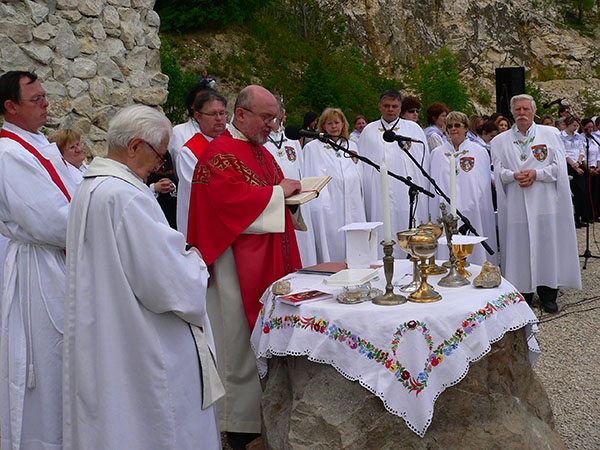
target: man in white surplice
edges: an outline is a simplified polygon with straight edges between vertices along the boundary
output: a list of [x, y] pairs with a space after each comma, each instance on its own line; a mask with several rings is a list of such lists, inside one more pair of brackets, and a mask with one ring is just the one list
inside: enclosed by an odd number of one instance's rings
[[207, 269], [197, 249], [187, 250], [183, 235], [170, 227], [160, 207], [145, 181], [151, 171], [162, 163], [171, 132], [170, 122], [163, 114], [149, 107], [137, 105], [120, 110], [108, 127], [108, 158], [95, 158], [84, 175], [84, 179], [74, 197], [69, 217], [67, 237], [67, 296], [65, 304], [63, 391], [64, 448], [158, 449], [221, 448], [219, 428], [214, 403], [224, 393], [212, 355], [213, 338], [206, 310]]
[[[382, 115], [380, 119], [370, 123], [363, 129], [359, 141], [359, 154], [368, 158], [378, 165], [385, 159], [388, 170], [404, 177], [411, 177], [413, 182], [427, 190], [429, 183], [414, 163], [405, 153], [409, 152], [427, 171], [429, 167], [429, 150], [424, 132], [417, 123], [399, 117], [401, 106], [401, 94], [395, 90], [385, 90], [381, 96], [378, 107]], [[405, 184], [398, 180], [390, 178], [389, 183], [391, 218], [392, 232], [396, 232], [409, 228], [409, 199], [408, 188]], [[363, 183], [367, 221], [382, 221], [382, 211], [380, 173], [370, 166], [363, 165]], [[415, 214], [417, 224], [428, 221], [428, 199], [421, 194], [417, 199]], [[390, 143], [383, 140], [383, 135], [386, 130], [391, 130], [395, 133], [404, 136], [410, 137], [423, 143], [403, 143], [404, 150], [396, 142]]]
[[9, 239], [4, 265], [1, 312], [0, 357], [0, 396], [2, 448], [31, 448], [60, 449], [62, 442], [61, 407], [61, 381], [62, 347], [66, 228], [70, 197], [76, 185], [56, 145], [51, 143], [37, 130], [46, 123], [48, 103], [42, 86], [33, 73], [13, 71], [0, 76], [0, 113], [4, 114], [4, 124], [0, 137], [0, 233]]
[[511, 129], [496, 136], [491, 142], [491, 150], [493, 161], [498, 204], [498, 226], [499, 230], [502, 273], [524, 296], [529, 304], [536, 289], [543, 307], [547, 312], [554, 313], [558, 311], [556, 300], [559, 287], [581, 288], [577, 242], [566, 167], [565, 149], [557, 129], [549, 126], [536, 125], [533, 120], [537, 108], [531, 96], [523, 94], [511, 98], [511, 111], [516, 121]]

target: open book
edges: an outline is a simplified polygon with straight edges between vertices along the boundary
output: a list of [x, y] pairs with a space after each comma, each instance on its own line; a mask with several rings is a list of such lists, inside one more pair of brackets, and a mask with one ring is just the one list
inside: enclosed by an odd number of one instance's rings
[[301, 192], [286, 198], [284, 203], [287, 205], [298, 205], [303, 204], [317, 197], [319, 193], [327, 183], [331, 180], [331, 176], [316, 176], [314, 177], [305, 177], [300, 180], [301, 184]]

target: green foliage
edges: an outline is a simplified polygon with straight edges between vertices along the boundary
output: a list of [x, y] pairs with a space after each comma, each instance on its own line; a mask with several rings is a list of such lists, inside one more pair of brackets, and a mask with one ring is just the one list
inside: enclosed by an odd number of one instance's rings
[[557, 67], [551, 64], [539, 67], [537, 71], [537, 77], [534, 78], [538, 81], [546, 81], [560, 79], [567, 79], [566, 71], [566, 67]]
[[525, 93], [532, 96], [536, 104], [538, 111], [538, 115], [545, 114], [553, 114], [558, 111], [558, 106], [554, 106], [548, 110], [543, 110], [542, 104], [551, 100], [543, 97], [541, 90], [534, 81], [526, 81], [525, 88]]
[[468, 104], [469, 98], [466, 87], [459, 79], [458, 60], [458, 55], [453, 55], [447, 48], [442, 47], [438, 52], [430, 55], [427, 60], [422, 57], [418, 56], [408, 75], [409, 85], [417, 92], [423, 106], [421, 113], [423, 121], [426, 107], [433, 102], [444, 102], [449, 109], [468, 113], [472, 110]]
[[173, 45], [167, 40], [161, 37], [161, 50], [160, 55], [162, 72], [169, 77], [169, 94], [166, 102], [163, 106], [165, 113], [172, 123], [177, 124], [187, 120], [187, 111], [185, 107], [185, 97], [188, 91], [197, 81], [197, 77], [193, 72], [189, 71], [183, 72], [178, 62], [179, 53], [174, 50]]
[[585, 88], [579, 95], [581, 99], [583, 107], [583, 117], [590, 118], [598, 113], [599, 108], [600, 104], [600, 96], [594, 91]]
[[224, 27], [231, 23], [241, 23], [250, 17], [258, 8], [262, 7], [271, 0], [157, 0], [155, 6], [156, 11], [161, 15], [161, 27], [162, 31], [180, 32], [197, 29], [201, 26], [206, 24]]
[[491, 92], [481, 85], [476, 84], [471, 87], [471, 94], [479, 104], [485, 107], [491, 106], [491, 102], [492, 96]]

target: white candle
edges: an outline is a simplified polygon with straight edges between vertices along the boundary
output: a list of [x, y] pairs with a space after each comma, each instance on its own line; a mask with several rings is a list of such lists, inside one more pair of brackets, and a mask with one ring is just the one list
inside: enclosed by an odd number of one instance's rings
[[449, 157], [450, 182], [450, 209], [452, 217], [456, 217], [456, 161], [455, 157], [452, 153]]
[[388, 173], [387, 166], [384, 159], [380, 165], [381, 187], [382, 204], [383, 214], [384, 236], [384, 242], [391, 242], [392, 238], [390, 212], [389, 196]]

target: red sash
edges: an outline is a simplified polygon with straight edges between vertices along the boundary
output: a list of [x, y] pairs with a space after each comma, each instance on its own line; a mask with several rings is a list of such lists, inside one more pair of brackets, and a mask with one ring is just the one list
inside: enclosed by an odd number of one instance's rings
[[70, 203], [71, 198], [61, 179], [52, 163], [44, 157], [30, 144], [16, 134], [3, 129], [0, 132], [0, 138], [8, 138], [14, 140], [20, 144], [40, 161], [49, 174], [52, 180], [63, 193]]
[[190, 149], [197, 159], [199, 159], [201, 154], [209, 142], [201, 133], [196, 133], [193, 137], [188, 140], [184, 145]]

